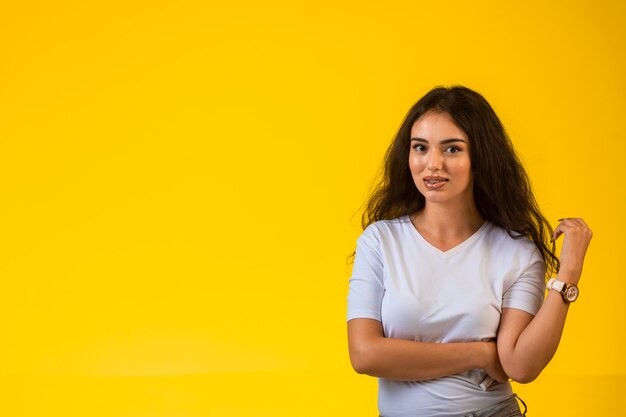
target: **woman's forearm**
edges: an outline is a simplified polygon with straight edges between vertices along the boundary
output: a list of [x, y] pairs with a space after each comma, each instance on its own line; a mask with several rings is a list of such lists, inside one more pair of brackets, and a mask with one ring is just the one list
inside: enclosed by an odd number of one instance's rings
[[424, 343], [401, 339], [387, 338], [383, 336], [378, 322], [366, 319], [357, 319], [350, 322], [348, 326], [350, 359], [355, 370], [360, 373], [383, 378], [411, 381], [428, 380], [450, 375], [476, 368], [485, 368], [490, 375], [501, 381], [506, 379], [498, 361], [497, 349], [495, 343], [481, 342], [455, 343]]
[[380, 338], [367, 347], [354, 362], [354, 367], [357, 372], [384, 378], [412, 381], [427, 380], [454, 374], [481, 367], [483, 363], [482, 359], [484, 347], [479, 343], [422, 343], [390, 338]]
[[[517, 382], [526, 383], [535, 379], [550, 361], [556, 352], [563, 332], [569, 306], [558, 292], [550, 290], [542, 306], [536, 315], [528, 323], [520, 322], [516, 325], [525, 326], [517, 338], [509, 337], [505, 331], [498, 335], [498, 349], [501, 363], [506, 373]], [[509, 331], [515, 332], [515, 324], [507, 326]], [[560, 277], [564, 281], [568, 282], [568, 278]], [[511, 321], [508, 317], [502, 319]]]

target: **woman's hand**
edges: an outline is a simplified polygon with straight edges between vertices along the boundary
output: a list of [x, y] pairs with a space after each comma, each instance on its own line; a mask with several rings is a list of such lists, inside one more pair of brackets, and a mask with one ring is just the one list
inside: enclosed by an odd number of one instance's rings
[[491, 342], [484, 342], [485, 352], [485, 356], [486, 360], [483, 368], [491, 378], [497, 382], [502, 383], [508, 381], [509, 377], [505, 372], [500, 362], [497, 349], [497, 345], [495, 341]]
[[564, 240], [560, 255], [560, 268], [559, 275], [566, 275], [568, 283], [577, 284], [582, 272], [584, 258], [592, 236], [592, 232], [584, 221], [579, 218], [566, 218], [558, 220], [560, 222], [554, 231], [553, 240], [557, 239], [564, 234]]

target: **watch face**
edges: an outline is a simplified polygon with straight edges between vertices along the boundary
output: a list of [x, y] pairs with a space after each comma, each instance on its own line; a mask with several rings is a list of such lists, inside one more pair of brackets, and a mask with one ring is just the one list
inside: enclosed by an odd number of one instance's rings
[[576, 300], [577, 299], [579, 294], [579, 290], [577, 286], [573, 285], [568, 288], [565, 293], [565, 298], [566, 298], [568, 302], [572, 302]]

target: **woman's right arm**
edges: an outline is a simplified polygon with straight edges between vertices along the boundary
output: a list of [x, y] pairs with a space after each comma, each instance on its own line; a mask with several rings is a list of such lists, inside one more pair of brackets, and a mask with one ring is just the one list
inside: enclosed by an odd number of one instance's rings
[[500, 383], [509, 379], [501, 367], [498, 357], [496, 344], [491, 342], [441, 343], [424, 343], [407, 340], [384, 337], [382, 326], [378, 320], [362, 318], [356, 318], [348, 321], [348, 339], [350, 360], [355, 371], [359, 373], [384, 378], [409, 381], [429, 380], [462, 372], [477, 368], [485, 369], [489, 376]]
[[385, 378], [410, 381], [427, 380], [459, 373], [476, 368], [482, 368], [496, 381], [502, 382], [508, 379], [499, 362], [496, 344], [491, 342], [449, 343], [425, 343], [385, 337], [380, 319], [381, 303], [385, 292], [383, 278], [385, 268], [381, 248], [380, 236], [376, 227], [369, 226], [358, 239], [355, 258], [348, 297], [348, 339], [350, 359], [354, 369], [359, 373]]

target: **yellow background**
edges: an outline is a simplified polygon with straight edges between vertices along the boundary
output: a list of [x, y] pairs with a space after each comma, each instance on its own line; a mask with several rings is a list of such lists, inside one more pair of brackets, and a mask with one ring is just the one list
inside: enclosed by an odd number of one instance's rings
[[226, 2], [178, 1], [27, 1], [0, 1], [0, 327], [0, 416], [376, 416], [376, 379], [355, 374], [349, 366], [345, 336], [345, 302], [350, 266], [345, 263], [359, 233], [359, 211], [389, 142], [409, 106], [435, 85], [463, 84], [484, 94], [500, 115], [529, 171], [540, 204], [551, 221], [563, 216], [583, 216], [595, 232], [581, 284], [581, 299], [572, 307], [559, 353], [536, 382], [515, 388], [530, 405], [532, 416], [618, 415], [626, 380], [623, 286], [625, 271], [624, 125], [626, 8], [620, 1], [525, 2], [473, 1]]

